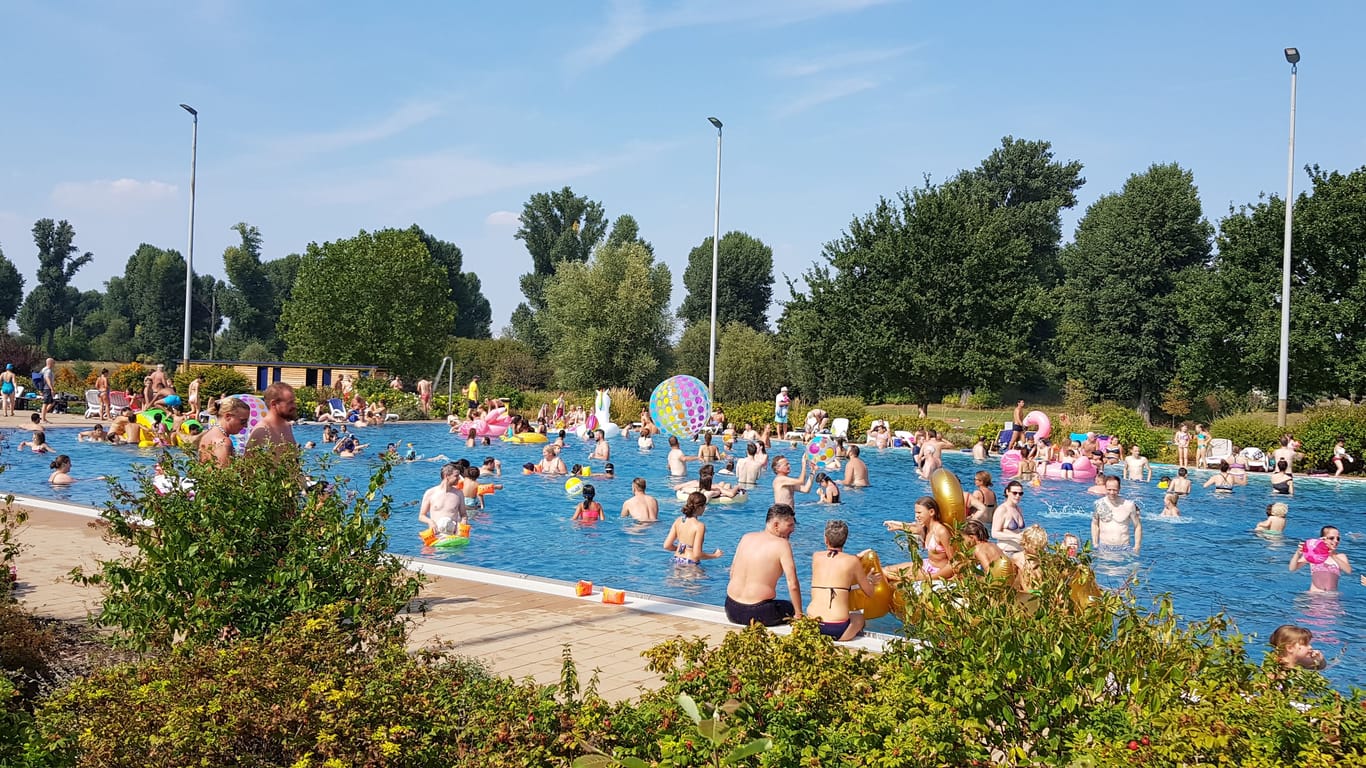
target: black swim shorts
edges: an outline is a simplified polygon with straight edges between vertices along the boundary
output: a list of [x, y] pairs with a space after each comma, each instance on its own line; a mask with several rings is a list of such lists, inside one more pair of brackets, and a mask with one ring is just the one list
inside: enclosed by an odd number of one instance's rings
[[768, 626], [776, 626], [786, 623], [792, 619], [795, 614], [794, 606], [790, 601], [771, 599], [755, 604], [746, 604], [740, 603], [727, 596], [725, 603], [725, 612], [728, 620], [734, 624], [745, 625], [755, 622]]

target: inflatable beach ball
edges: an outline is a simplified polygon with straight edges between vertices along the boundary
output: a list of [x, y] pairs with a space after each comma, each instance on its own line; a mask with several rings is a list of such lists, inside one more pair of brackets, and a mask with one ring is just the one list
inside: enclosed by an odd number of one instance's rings
[[712, 408], [711, 394], [704, 383], [692, 376], [678, 375], [661, 382], [653, 391], [650, 400], [650, 411], [653, 422], [667, 433], [681, 439], [687, 439], [701, 432], [709, 419]]
[[836, 457], [836, 449], [833, 439], [826, 435], [817, 435], [807, 445], [806, 450], [808, 458], [815, 463], [818, 467], [823, 468]]
[[[250, 409], [245, 428], [237, 434], [229, 435], [235, 452], [239, 454], [245, 449], [247, 439], [250, 433], [260, 422], [267, 412], [266, 405], [262, 397], [252, 394], [241, 394], [231, 396], [244, 403]], [[212, 427], [218, 424], [217, 416], [212, 416], [209, 421], [209, 426]]]

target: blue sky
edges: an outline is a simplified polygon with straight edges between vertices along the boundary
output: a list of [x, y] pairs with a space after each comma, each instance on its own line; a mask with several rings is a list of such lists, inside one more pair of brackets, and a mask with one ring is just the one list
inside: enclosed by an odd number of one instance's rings
[[189, 203], [190, 118], [176, 105], [186, 101], [200, 111], [195, 269], [223, 276], [221, 256], [240, 220], [260, 227], [267, 259], [366, 230], [415, 224], [460, 246], [493, 305], [495, 334], [521, 298], [516, 279], [532, 265], [514, 230], [530, 194], [566, 186], [603, 203], [610, 217], [630, 212], [675, 275], [674, 305], [682, 301], [681, 273], [689, 250], [711, 234], [716, 139], [708, 115], [725, 121], [721, 227], [756, 235], [774, 248], [780, 298], [784, 275], [798, 277], [855, 216], [871, 210], [879, 197], [976, 165], [1006, 135], [1052, 141], [1057, 157], [1085, 163], [1082, 203], [1067, 219], [1068, 235], [1086, 206], [1153, 162], [1178, 162], [1192, 171], [1212, 221], [1233, 205], [1284, 192], [1289, 92], [1284, 46], [1301, 49], [1296, 163], [1350, 171], [1366, 162], [1366, 121], [1359, 42], [1366, 6], [1354, 2], [944, 3], [885, 0], [699, 0], [556, 3], [142, 2], [115, 3], [0, 0], [0, 247], [33, 285], [36, 260], [30, 229], [37, 218], [69, 219], [94, 261], [75, 278], [81, 288], [102, 287], [142, 242], [184, 251]]

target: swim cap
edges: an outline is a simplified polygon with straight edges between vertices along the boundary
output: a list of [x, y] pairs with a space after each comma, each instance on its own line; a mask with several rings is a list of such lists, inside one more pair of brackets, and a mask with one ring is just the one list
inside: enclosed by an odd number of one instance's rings
[[11, 363], [7, 363], [6, 366], [6, 370], [12, 370], [13, 368], [13, 364]]

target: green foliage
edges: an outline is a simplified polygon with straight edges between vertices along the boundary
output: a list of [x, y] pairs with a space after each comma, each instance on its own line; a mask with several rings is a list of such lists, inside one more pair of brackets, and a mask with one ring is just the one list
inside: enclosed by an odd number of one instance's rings
[[982, 424], [977, 430], [975, 435], [976, 439], [982, 441], [988, 446], [994, 445], [1005, 425], [1001, 422], [997, 422], [989, 421]]
[[773, 395], [786, 379], [786, 364], [773, 335], [766, 330], [757, 330], [736, 321], [719, 330], [714, 397], [723, 397], [728, 400], [760, 400]]
[[491, 306], [481, 290], [481, 281], [476, 273], [463, 271], [463, 255], [459, 247], [452, 243], [440, 240], [430, 235], [415, 224], [409, 230], [418, 235], [430, 253], [433, 260], [446, 271], [451, 300], [456, 306], [455, 322], [451, 329], [451, 336], [486, 339], [491, 337]]
[[[24, 745], [30, 741], [33, 733], [32, 716], [20, 704], [20, 693], [6, 671], [0, 668], [0, 764], [13, 766], [19, 764], [24, 751]], [[0, 611], [6, 610], [0, 606]]]
[[1121, 193], [1102, 196], [1078, 223], [1075, 240], [1063, 250], [1062, 262], [1067, 274], [1061, 290], [1061, 314], [1058, 330], [1062, 366], [1099, 396], [1136, 402], [1145, 414], [1177, 372], [1177, 353], [1188, 337], [1182, 314], [1184, 306], [1201, 299], [1193, 292], [1211, 252], [1212, 226], [1204, 219], [1192, 173], [1174, 164], [1153, 166], [1128, 178]]
[[[781, 345], [788, 350], [792, 380], [802, 392], [819, 396], [834, 392], [855, 393], [874, 400], [884, 393], [905, 391], [922, 404], [962, 389], [1005, 390], [1037, 377], [1047, 323], [1048, 293], [1056, 282], [1061, 210], [1076, 204], [1075, 191], [1082, 183], [1079, 162], [1055, 163], [1049, 143], [1018, 141], [1008, 137], [977, 169], [962, 172], [942, 185], [929, 184], [902, 192], [895, 200], [881, 199], [873, 212], [855, 219], [841, 237], [825, 246], [822, 263], [803, 275], [808, 294], [793, 293], [779, 322]], [[1008, 284], [1009, 297], [1000, 292]]]
[[952, 430], [952, 425], [942, 419], [926, 418], [906, 415], [904, 416], [894, 416], [888, 419], [889, 423], [889, 430], [893, 432], [900, 431], [916, 432], [922, 430], [936, 430], [941, 437], [948, 437]]
[[[835, 418], [845, 418], [849, 420], [851, 435], [863, 434], [867, 430], [869, 423], [866, 405], [862, 398], [857, 396], [828, 396], [817, 402], [815, 407], [826, 410], [832, 423]], [[804, 418], [804, 413], [798, 418]]]
[[[125, 319], [133, 330], [132, 348], [136, 353], [158, 361], [167, 362], [179, 359], [183, 348], [183, 334], [186, 264], [182, 255], [176, 251], [163, 249], [144, 243], [129, 257], [123, 276], [111, 278], [106, 306]], [[207, 306], [202, 317], [207, 320]]]
[[[648, 407], [648, 402], [640, 397], [634, 390], [621, 387], [609, 388], [609, 394], [612, 400], [610, 411], [613, 422], [620, 426], [625, 426], [639, 421], [642, 410]], [[649, 393], [645, 393], [647, 398]]]
[[[768, 331], [767, 314], [771, 303], [774, 278], [772, 249], [759, 239], [738, 230], [723, 234], [718, 244], [716, 318], [718, 328], [735, 323], [743, 324], [756, 331]], [[688, 324], [709, 325], [711, 317], [713, 247], [711, 237], [707, 237], [701, 244], [690, 251], [683, 277], [685, 296], [678, 310], [678, 317]]]
[[9, 322], [17, 315], [23, 299], [23, 287], [25, 280], [12, 261], [5, 257], [2, 249], [0, 249], [0, 329], [8, 329]]
[[[708, 323], [692, 323], [685, 326], [677, 344], [673, 350], [673, 358], [672, 375], [690, 375], [704, 382], [708, 379], [709, 361], [710, 327]], [[722, 339], [717, 338], [718, 355], [719, 357]]]
[[672, 320], [667, 312], [673, 282], [668, 267], [655, 261], [643, 246], [636, 244], [600, 247], [590, 263], [567, 262], [560, 265], [556, 274], [545, 283], [545, 307], [537, 316], [538, 327], [555, 342], [548, 353], [561, 385], [581, 389], [603, 386], [623, 386], [646, 392], [659, 381], [668, 357]]
[[1064, 397], [1063, 408], [1065, 412], [1074, 415], [1079, 415], [1087, 412], [1092, 400], [1092, 394], [1083, 380], [1073, 377], [1068, 377], [1064, 387]]
[[410, 654], [400, 638], [365, 633], [360, 642], [346, 626], [346, 611], [333, 606], [310, 615], [298, 615], [265, 637], [243, 641], [231, 648], [187, 647], [143, 662], [107, 670], [75, 684], [46, 702], [37, 714], [38, 739], [54, 764], [110, 766], [287, 766], [320, 768], [345, 765], [438, 768], [465, 768], [562, 765], [579, 752], [579, 740], [615, 744], [610, 728], [616, 712], [593, 693], [560, 701], [552, 688], [495, 678], [472, 662], [425, 653]]
[[973, 409], [986, 410], [997, 409], [1001, 407], [1002, 401], [999, 392], [989, 391], [975, 391], [968, 396], [965, 404], [967, 408]]
[[[485, 388], [490, 385], [502, 385], [518, 389], [534, 389], [543, 387], [550, 382], [552, 370], [535, 357], [531, 347], [517, 340], [506, 338], [491, 339], [449, 338], [443, 354], [452, 358], [450, 369], [454, 375], [455, 389], [463, 388], [474, 375], [479, 375]], [[443, 395], [446, 390], [444, 372], [438, 389]]]
[[44, 218], [35, 222], [32, 231], [39, 265], [35, 287], [24, 301], [18, 313], [18, 324], [23, 333], [41, 345], [50, 345], [53, 332], [70, 321], [80, 293], [68, 285], [76, 272], [94, 258], [90, 252], [79, 255], [74, 243], [74, 229], [66, 219], [59, 222]]
[[1331, 406], [1310, 409], [1306, 412], [1304, 421], [1295, 428], [1295, 436], [1301, 443], [1301, 449], [1305, 455], [1305, 465], [1312, 469], [1336, 470], [1331, 461], [1334, 446], [1338, 438], [1344, 439], [1348, 453], [1357, 458], [1357, 463], [1348, 467], [1360, 472], [1362, 455], [1366, 452], [1366, 406]]
[[[521, 226], [515, 236], [524, 242], [533, 262], [532, 272], [520, 276], [520, 287], [527, 301], [516, 308], [511, 319], [514, 338], [532, 347], [538, 355], [546, 355], [557, 340], [540, 328], [538, 315], [546, 306], [545, 292], [549, 282], [564, 264], [584, 264], [607, 233], [607, 220], [602, 204], [577, 195], [567, 186], [557, 191], [533, 194], [524, 207], [520, 220]], [[629, 241], [613, 245], [639, 244]]]
[[440, 347], [431, 339], [442, 338], [455, 320], [446, 270], [434, 262], [422, 240], [411, 231], [381, 230], [372, 234], [362, 231], [352, 239], [309, 245], [290, 298], [284, 308], [282, 319], [287, 359], [295, 361], [374, 364], [406, 376], [436, 369]]
[[[243, 374], [232, 368], [213, 366], [192, 366], [178, 370], [173, 378], [174, 387], [183, 396], [187, 395], [190, 385], [196, 376], [202, 375], [204, 378], [200, 386], [200, 402], [206, 404], [210, 396], [243, 394], [256, 392], [255, 384]], [[300, 413], [307, 413], [300, 408]]]
[[744, 423], [749, 423], [757, 430], [762, 430], [763, 426], [773, 422], [774, 412], [774, 406], [772, 401], [752, 401], [740, 403], [729, 403], [723, 404], [722, 408], [728, 422], [734, 425], [737, 430], [743, 428]]
[[1094, 406], [1090, 409], [1090, 415], [1098, 433], [1118, 438], [1126, 448], [1135, 444], [1139, 445], [1143, 455], [1155, 460], [1162, 454], [1169, 440], [1166, 432], [1148, 427], [1141, 416], [1132, 409], [1108, 401]]
[[[13, 598], [13, 581], [12, 574], [15, 572], [17, 557], [26, 547], [19, 541], [18, 534], [27, 521], [27, 512], [21, 508], [14, 508], [12, 495], [7, 495], [1, 501], [4, 505], [0, 507], [0, 604], [8, 604]], [[0, 463], [0, 475], [5, 471], [5, 465]], [[10, 668], [7, 661], [0, 668]]]
[[[136, 485], [126, 489], [111, 480], [111, 499], [102, 515], [110, 524], [110, 536], [126, 550], [119, 559], [102, 561], [92, 574], [76, 571], [77, 582], [104, 585], [105, 595], [96, 624], [115, 628], [118, 643], [140, 650], [167, 647], [175, 643], [212, 643], [226, 636], [260, 636], [279, 626], [291, 614], [340, 602], [347, 623], [357, 629], [394, 629], [398, 613], [417, 593], [421, 579], [406, 573], [400, 560], [386, 551], [388, 540], [384, 525], [391, 512], [391, 498], [381, 494], [390, 468], [382, 466], [354, 501], [342, 490], [303, 492], [298, 458], [282, 459], [257, 451], [222, 469], [204, 463], [166, 456], [159, 465], [167, 476], [192, 481], [195, 493], [157, 493], [150, 471], [138, 471]], [[132, 515], [150, 522], [151, 526], [138, 525]]]
[[118, 368], [110, 373], [109, 380], [111, 390], [129, 392], [141, 392], [144, 385], [144, 380], [153, 370], [139, 363], [129, 363]]
[[[704, 764], [719, 766], [750, 764], [748, 758], [769, 751], [774, 747], [772, 739], [765, 737], [754, 739], [748, 743], [727, 747], [735, 729], [726, 722], [728, 716], [733, 716], [746, 705], [733, 697], [721, 705], [706, 706], [706, 718], [697, 703], [686, 693], [680, 693], [676, 700], [678, 707], [694, 724], [696, 742], [710, 745], [712, 752], [711, 759]], [[604, 768], [608, 766], [620, 766], [624, 768], [648, 768], [649, 764], [638, 758], [629, 756], [618, 760], [588, 745], [595, 753], [577, 758], [572, 764], [573, 768]], [[692, 764], [692, 748], [688, 747], [686, 751], [676, 757], [665, 753], [661, 765]]]
[[[1252, 416], [1233, 416], [1212, 421], [1209, 426], [1211, 438], [1228, 438], [1239, 448], [1254, 447], [1260, 448], [1269, 454], [1278, 445], [1282, 431], [1272, 424]], [[1331, 455], [1331, 442], [1328, 446]]]
[[46, 355], [42, 349], [34, 345], [24, 343], [7, 333], [0, 332], [0, 361], [14, 364], [14, 372], [17, 377], [27, 377], [32, 373], [40, 371], [43, 367]]

